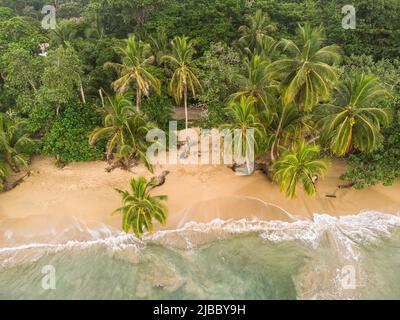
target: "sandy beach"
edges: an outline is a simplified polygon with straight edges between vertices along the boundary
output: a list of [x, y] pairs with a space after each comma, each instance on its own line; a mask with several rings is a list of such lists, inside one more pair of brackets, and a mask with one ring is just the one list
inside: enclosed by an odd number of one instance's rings
[[[61, 169], [54, 166], [54, 158], [37, 157], [32, 160], [32, 175], [23, 183], [15, 189], [0, 195], [0, 221], [12, 220], [21, 223], [33, 218], [36, 231], [42, 230], [51, 221], [61, 226], [63, 219], [72, 218], [92, 223], [102, 223], [120, 229], [121, 217], [110, 215], [120, 204], [120, 197], [112, 188], [128, 188], [130, 179], [134, 176], [142, 175], [150, 177], [160, 174], [164, 170], [170, 171], [165, 184], [152, 192], [156, 194], [164, 194], [168, 196], [167, 204], [169, 215], [167, 226], [162, 228], [173, 229], [181, 227], [188, 221], [208, 222], [218, 218], [223, 220], [247, 218], [290, 220], [290, 214], [300, 218], [311, 218], [314, 213], [326, 213], [334, 216], [359, 213], [363, 211], [374, 210], [397, 215], [400, 207], [400, 183], [396, 182], [392, 187], [374, 186], [361, 191], [352, 189], [337, 189], [338, 185], [344, 183], [338, 178], [345, 169], [345, 163], [341, 160], [334, 160], [328, 174], [318, 181], [318, 194], [311, 198], [300, 192], [297, 198], [293, 200], [287, 199], [279, 190], [279, 186], [270, 182], [266, 176], [260, 172], [256, 172], [251, 176], [239, 176], [224, 165], [175, 165], [157, 166], [153, 175], [142, 166], [134, 167], [131, 172], [117, 169], [108, 174], [105, 170], [107, 162], [72, 163]], [[337, 198], [329, 198], [325, 196], [334, 192]]]

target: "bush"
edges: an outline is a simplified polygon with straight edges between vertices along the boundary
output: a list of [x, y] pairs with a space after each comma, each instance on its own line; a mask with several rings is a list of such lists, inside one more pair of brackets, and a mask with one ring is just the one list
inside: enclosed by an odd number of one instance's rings
[[85, 105], [78, 103], [74, 103], [67, 106], [63, 114], [56, 119], [52, 125], [49, 132], [46, 133], [43, 140], [43, 154], [57, 157], [57, 160], [62, 162], [98, 160], [103, 158], [103, 150], [102, 146], [91, 146], [88, 142], [88, 137], [95, 126], [101, 121], [93, 106]]

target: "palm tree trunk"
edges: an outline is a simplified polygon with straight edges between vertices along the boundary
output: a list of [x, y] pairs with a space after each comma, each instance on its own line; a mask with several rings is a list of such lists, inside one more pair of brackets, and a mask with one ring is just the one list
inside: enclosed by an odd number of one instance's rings
[[185, 116], [185, 125], [186, 133], [187, 135], [188, 125], [188, 115], [187, 98], [187, 88], [185, 85], [184, 90], [184, 100]]
[[141, 91], [138, 85], [137, 90], [136, 105], [137, 112], [140, 112], [141, 100]]
[[80, 90], [82, 101], [85, 105], [86, 104], [86, 100], [84, 91], [82, 83], [80, 86]]
[[283, 123], [283, 119], [285, 114], [285, 106], [287, 105], [284, 105], [284, 109], [281, 116], [278, 127], [276, 133], [276, 137], [271, 148], [271, 162], [274, 162], [275, 160], [275, 150], [277, 146], [279, 139], [279, 137], [281, 129]]
[[99, 93], [101, 100], [103, 109], [105, 107], [104, 98], [102, 92], [102, 88], [101, 90], [100, 88]]

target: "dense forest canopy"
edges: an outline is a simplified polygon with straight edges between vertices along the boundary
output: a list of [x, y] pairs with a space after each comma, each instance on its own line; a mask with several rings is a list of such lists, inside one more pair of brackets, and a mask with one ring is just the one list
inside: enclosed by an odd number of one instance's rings
[[[344, 177], [360, 188], [379, 182], [390, 184], [399, 175], [400, 135], [399, 103], [400, 87], [400, 4], [398, 0], [354, 0], [356, 12], [356, 29], [342, 28], [342, 6], [349, 4], [344, 0], [184, 0], [0, 0], [0, 187], [4, 187], [10, 172], [26, 169], [33, 152], [54, 156], [59, 163], [116, 157], [126, 164], [132, 158], [145, 160], [145, 132], [154, 127], [167, 128], [174, 106], [189, 106], [202, 110], [205, 115], [196, 125], [211, 127], [226, 127], [226, 123], [240, 127], [245, 121], [261, 128], [257, 149], [269, 157], [277, 180], [291, 197], [295, 194], [281, 170], [289, 166], [298, 173], [292, 159], [303, 155], [307, 166], [322, 174], [326, 166], [317, 159], [319, 154], [348, 158], [350, 166]], [[44, 5], [54, 5], [58, 27], [54, 30], [42, 28]], [[306, 175], [298, 181], [313, 194]], [[317, 144], [308, 146], [304, 141]]]

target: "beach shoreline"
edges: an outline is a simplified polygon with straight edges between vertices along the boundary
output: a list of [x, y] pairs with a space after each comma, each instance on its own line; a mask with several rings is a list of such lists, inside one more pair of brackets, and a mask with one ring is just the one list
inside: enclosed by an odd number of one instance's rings
[[[306, 196], [300, 189], [297, 199], [290, 200], [281, 193], [277, 184], [273, 183], [262, 173], [258, 171], [251, 176], [239, 176], [224, 165], [157, 165], [153, 175], [142, 165], [132, 168], [131, 172], [117, 169], [109, 173], [105, 171], [107, 163], [102, 161], [83, 163], [71, 163], [61, 169], [54, 166], [54, 159], [46, 157], [34, 157], [31, 167], [32, 174], [21, 185], [10, 191], [0, 195], [0, 222], [14, 220], [20, 229], [24, 224], [29, 225], [29, 231], [34, 240], [35, 232], [40, 233], [49, 228], [50, 222], [53, 229], [55, 220], [61, 229], [66, 217], [95, 224], [103, 224], [119, 230], [121, 226], [121, 216], [110, 214], [120, 206], [120, 196], [113, 188], [128, 189], [130, 178], [143, 175], [148, 178], [156, 176], [165, 170], [170, 171], [165, 184], [153, 190], [154, 195], [168, 195], [167, 206], [169, 215], [166, 227], [157, 226], [156, 230], [179, 229], [189, 222], [207, 223], [216, 219], [225, 220], [251, 219], [293, 221], [293, 219], [311, 219], [314, 214], [327, 214], [337, 216], [357, 214], [364, 211], [377, 211], [390, 214], [398, 214], [400, 206], [400, 184], [397, 180], [392, 187], [374, 186], [363, 190], [345, 189], [337, 189], [337, 185], [345, 183], [338, 178], [346, 169], [345, 161], [335, 159], [327, 175], [319, 180], [315, 197]], [[330, 198], [325, 195], [335, 193], [336, 198]]]

